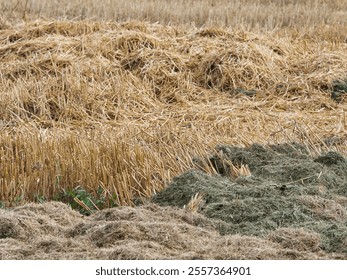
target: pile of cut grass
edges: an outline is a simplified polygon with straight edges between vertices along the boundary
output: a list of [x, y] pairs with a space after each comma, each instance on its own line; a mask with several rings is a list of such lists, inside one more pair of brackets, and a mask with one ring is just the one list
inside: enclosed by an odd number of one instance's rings
[[[222, 234], [255, 236], [275, 240], [288, 248], [303, 250], [310, 249], [323, 250], [328, 253], [335, 253], [347, 255], [346, 245], [347, 241], [347, 193], [346, 189], [347, 175], [347, 159], [336, 152], [329, 152], [314, 158], [309, 153], [304, 147], [294, 143], [294, 144], [263, 146], [255, 144], [247, 148], [224, 146], [218, 147], [216, 154], [208, 158], [219, 175], [212, 176], [197, 170], [191, 170], [175, 178], [167, 188], [153, 197], [152, 201], [162, 206], [170, 206], [190, 209], [193, 204], [195, 210], [216, 221], [221, 221], [218, 228]], [[248, 175], [234, 176], [230, 167], [237, 168], [248, 165]]]
[[[291, 231], [279, 231], [275, 233], [268, 239], [237, 235], [229, 236], [222, 236], [215, 230], [213, 222], [202, 215], [177, 209], [160, 207], [152, 204], [141, 207], [118, 207], [101, 211], [88, 217], [84, 217], [64, 204], [56, 201], [42, 204], [29, 204], [9, 210], [0, 210], [0, 259], [20, 260], [25, 259], [51, 259], [64, 260], [107, 259], [111, 260], [178, 259], [294, 259], [344, 259], [344, 254], [327, 253], [316, 247], [319, 241], [314, 234], [303, 230]], [[284, 241], [287, 235], [296, 236], [295, 242]]]

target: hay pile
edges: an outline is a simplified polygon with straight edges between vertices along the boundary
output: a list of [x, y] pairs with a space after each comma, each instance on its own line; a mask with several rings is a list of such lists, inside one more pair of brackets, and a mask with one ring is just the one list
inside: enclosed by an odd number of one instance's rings
[[[235, 105], [229, 97], [241, 96], [251, 90], [261, 98], [255, 100], [254, 106], [270, 105], [259, 101], [271, 101], [274, 107], [282, 107], [281, 101], [294, 101], [297, 106], [305, 106], [306, 110], [316, 110], [317, 106], [327, 102], [333, 80], [342, 79], [346, 76], [346, 46], [342, 38], [337, 43], [335, 38], [319, 38], [319, 29], [314, 35], [290, 33], [285, 36], [272, 33], [264, 35], [247, 32], [216, 28], [191, 29], [136, 22], [119, 23], [54, 21], [50, 22], [38, 21], [23, 25], [11, 27], [0, 31], [1, 82], [4, 92], [2, 99], [10, 107], [0, 113], [4, 122], [15, 122], [14, 115], [25, 121], [35, 121], [40, 123], [63, 122], [67, 125], [77, 121], [85, 123], [144, 119], [146, 113], [161, 112], [157, 109], [169, 108], [177, 114], [177, 106], [183, 106], [187, 111], [187, 119], [192, 112], [187, 107], [206, 102], [212, 107], [217, 100], [222, 104]], [[248, 105], [247, 99], [241, 101], [244, 105]], [[306, 99], [314, 103], [309, 105]], [[327, 104], [329, 110], [333, 105]]]
[[[125, 207], [107, 209], [87, 217], [81, 215], [64, 204], [57, 202], [39, 204], [30, 204], [9, 210], [0, 210], [0, 259], [168, 259], [319, 259], [342, 258], [342, 255], [325, 253], [318, 248], [319, 238], [313, 233], [302, 230], [284, 230], [274, 232], [266, 239], [236, 235], [230, 236], [221, 236], [215, 229], [215, 224], [203, 216], [182, 210], [170, 208], [162, 208], [152, 204], [142, 207], [135, 208]], [[295, 240], [287, 240], [295, 236]]]
[[[347, 159], [336, 152], [332, 152], [313, 158], [304, 147], [297, 144], [287, 144], [265, 147], [258, 145], [253, 145], [248, 148], [221, 146], [217, 148], [216, 155], [211, 156], [209, 160], [219, 174], [213, 177], [197, 170], [193, 170], [176, 177], [168, 187], [160, 193], [153, 197], [153, 202], [165, 206], [188, 207], [199, 193], [200, 198], [194, 209], [210, 218], [223, 221], [219, 226], [219, 231], [223, 234], [237, 234], [267, 238], [290, 248], [302, 248], [321, 249], [326, 252], [342, 253], [346, 259], [347, 253], [346, 247], [347, 241], [347, 184]], [[248, 176], [233, 176], [232, 170], [238, 169], [242, 165], [250, 167]]]

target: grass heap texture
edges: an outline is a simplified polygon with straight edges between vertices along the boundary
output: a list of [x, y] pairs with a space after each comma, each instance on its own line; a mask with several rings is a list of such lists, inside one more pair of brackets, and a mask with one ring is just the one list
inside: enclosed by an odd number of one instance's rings
[[[281, 243], [287, 248], [314, 249], [320, 249], [326, 252], [344, 254], [345, 259], [347, 255], [347, 218], [346, 214], [347, 200], [347, 159], [336, 152], [329, 152], [313, 159], [304, 147], [297, 144], [274, 145], [267, 147], [255, 144], [247, 148], [242, 148], [226, 146], [219, 146], [216, 153], [207, 160], [212, 163], [219, 175], [211, 176], [201, 171], [193, 170], [176, 177], [168, 187], [153, 198], [153, 202], [166, 206], [182, 207], [195, 210], [206, 215], [207, 217], [222, 221], [218, 228], [222, 234], [237, 234], [262, 237]], [[235, 176], [235, 170], [239, 170], [242, 165], [247, 166], [248, 174]], [[189, 207], [195, 199], [194, 208]]]
[[[344, 258], [341, 254], [328, 254], [316, 247], [319, 241], [315, 235], [302, 231], [293, 232], [305, 246], [287, 246], [275, 238], [265, 239], [237, 235], [229, 236], [222, 236], [217, 232], [213, 223], [205, 217], [199, 214], [171, 208], [163, 208], [156, 205], [149, 205], [142, 207], [118, 207], [104, 210], [87, 217], [82, 215], [60, 202], [50, 202], [42, 204], [29, 204], [9, 210], [0, 209], [0, 259], [124, 259], [128, 260], [141, 259], [284, 259], [331, 259]], [[277, 233], [277, 236], [286, 237], [287, 232], [283, 234]]]
[[[332, 148], [345, 154], [346, 133], [345, 106], [343, 98], [337, 102], [331, 96], [335, 80], [345, 80], [347, 69], [347, 49], [342, 27], [332, 33], [330, 27], [320, 27], [306, 32], [288, 29], [276, 32], [260, 33], [212, 27], [201, 28], [170, 26], [133, 21], [123, 23], [80, 21], [40, 21], [10, 24], [0, 29], [0, 128], [0, 200], [4, 206], [18, 205], [30, 201], [44, 201], [48, 199], [73, 200], [90, 213], [102, 208], [96, 200], [91, 201], [67, 194], [83, 189], [106, 206], [121, 205], [133, 205], [133, 197], [149, 197], [160, 190], [175, 176], [194, 166], [193, 157], [202, 158], [218, 144], [249, 146], [254, 142], [263, 143], [301, 142], [315, 155]], [[207, 164], [203, 169], [212, 175], [216, 171]]]

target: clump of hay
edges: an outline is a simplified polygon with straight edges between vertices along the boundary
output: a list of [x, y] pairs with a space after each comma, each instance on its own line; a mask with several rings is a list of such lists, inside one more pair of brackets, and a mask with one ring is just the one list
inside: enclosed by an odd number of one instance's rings
[[320, 250], [321, 240], [320, 235], [315, 232], [307, 230], [303, 228], [280, 228], [269, 233], [268, 238], [270, 240], [277, 243], [280, 243], [283, 247], [300, 251], [310, 251], [314, 252]]
[[[216, 229], [216, 223], [199, 214], [175, 208], [161, 207], [151, 204], [137, 208], [125, 207], [112, 208], [97, 212], [87, 217], [83, 217], [78, 213], [72, 210], [64, 204], [56, 202], [40, 204], [32, 204], [7, 210], [0, 210], [0, 259], [148, 259], [326, 259], [342, 257], [336, 254], [326, 254], [320, 250], [313, 252], [309, 242], [302, 238], [302, 242], [307, 248], [300, 246], [288, 246], [282, 239], [276, 238], [272, 241], [255, 237], [250, 237], [237, 235], [221, 236]], [[12, 222], [12, 230], [8, 230], [9, 220], [17, 222]]]
[[[345, 187], [345, 179], [347, 175], [345, 166], [346, 161], [343, 156], [332, 152], [313, 158], [304, 147], [294, 143], [290, 144], [265, 146], [255, 144], [246, 148], [226, 146], [219, 146], [210, 158], [217, 174], [212, 176], [198, 170], [191, 170], [175, 178], [166, 189], [154, 196], [152, 201], [163, 206], [173, 206], [184, 207], [196, 193], [204, 193], [203, 204], [198, 210], [209, 218], [225, 222], [217, 225], [221, 234], [239, 234], [251, 236], [266, 237], [281, 244], [287, 248], [299, 250], [323, 250], [327, 252], [346, 253], [345, 247], [337, 245], [346, 242], [346, 209], [342, 191]], [[230, 176], [230, 167], [225, 162], [248, 165], [251, 172], [248, 176]]]

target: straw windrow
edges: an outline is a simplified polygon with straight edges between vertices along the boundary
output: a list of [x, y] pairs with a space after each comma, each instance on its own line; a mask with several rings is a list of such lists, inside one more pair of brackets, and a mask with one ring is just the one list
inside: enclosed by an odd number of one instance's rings
[[[106, 196], [115, 198], [118, 205], [132, 205], [134, 196], [147, 197], [163, 188], [172, 177], [194, 166], [194, 158], [205, 156], [221, 143], [246, 146], [255, 143], [303, 142], [314, 154], [326, 149], [334, 136], [334, 148], [344, 153], [346, 137], [345, 105], [330, 99], [330, 90], [334, 81], [345, 77], [347, 72], [347, 48], [345, 42], [336, 42], [336, 36], [321, 38], [322, 28], [305, 32], [292, 30], [264, 33], [218, 28], [171, 27], [134, 21], [123, 23], [59, 21], [38, 21], [18, 26], [9, 26], [0, 31], [0, 75], [1, 163], [0, 200], [12, 205], [20, 201], [31, 201], [41, 196], [50, 199], [64, 191], [80, 186], [93, 193], [101, 187]], [[205, 163], [206, 172], [214, 173], [213, 168]]]

